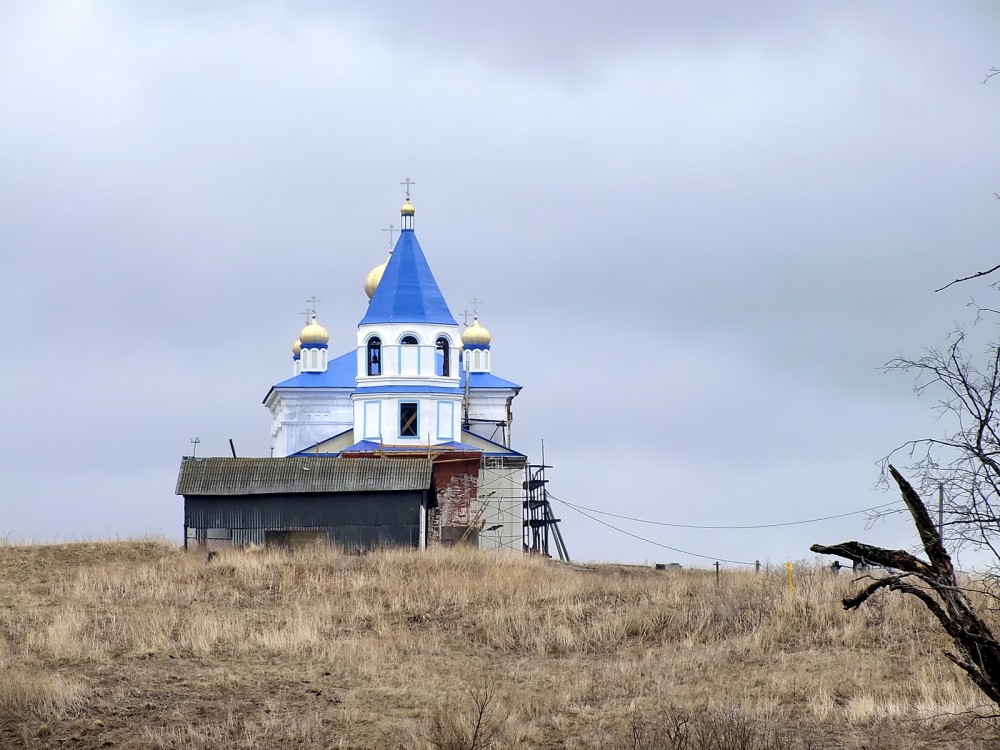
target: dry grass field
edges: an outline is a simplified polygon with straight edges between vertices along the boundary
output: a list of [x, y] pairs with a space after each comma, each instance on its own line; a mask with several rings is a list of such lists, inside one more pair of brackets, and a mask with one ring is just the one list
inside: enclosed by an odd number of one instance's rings
[[[352, 558], [324, 548], [289, 554], [256, 551], [223, 553], [211, 562], [158, 541], [0, 547], [0, 747], [58, 748], [605, 748], [609, 750], [793, 750], [797, 748], [983, 748], [1000, 746], [996, 725], [968, 713], [982, 698], [940, 653], [947, 644], [918, 605], [892, 596], [854, 613], [842, 613], [839, 600], [852, 586], [850, 577], [812, 569], [796, 570], [794, 592], [788, 593], [784, 574], [723, 573], [719, 586], [711, 572], [649, 570], [611, 566], [581, 569], [541, 560], [463, 550], [387, 551]], [[477, 704], [485, 704], [476, 734]]]

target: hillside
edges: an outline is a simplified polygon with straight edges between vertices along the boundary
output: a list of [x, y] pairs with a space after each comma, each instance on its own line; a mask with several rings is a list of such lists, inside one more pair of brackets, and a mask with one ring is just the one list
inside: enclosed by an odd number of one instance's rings
[[895, 596], [851, 614], [842, 612], [838, 601], [852, 586], [849, 575], [799, 569], [790, 595], [783, 574], [724, 573], [718, 586], [713, 573], [600, 566], [583, 569], [518, 556], [499, 557], [467, 550], [389, 551], [354, 558], [321, 549], [289, 555], [257, 552], [223, 554], [211, 562], [158, 541], [0, 547], [0, 747], [227, 748], [312, 747], [351, 748], [459, 748], [478, 699], [488, 698], [483, 728], [498, 727], [494, 747], [643, 749], [664, 748], [844, 748], [992, 747], [1000, 736], [989, 723], [954, 715], [982, 702], [979, 695], [940, 653], [946, 644], [922, 609]]

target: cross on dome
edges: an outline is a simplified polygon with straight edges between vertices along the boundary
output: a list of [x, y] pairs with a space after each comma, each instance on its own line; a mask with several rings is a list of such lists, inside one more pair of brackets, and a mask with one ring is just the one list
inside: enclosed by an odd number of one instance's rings
[[413, 181], [408, 177], [399, 183], [406, 186], [406, 191], [405, 196], [407, 201], [411, 200], [410, 199], [410, 186], [417, 184]]
[[396, 231], [396, 227], [390, 223], [387, 228], [382, 228], [381, 231], [385, 232], [389, 232], [389, 247], [390, 253], [392, 252], [394, 235]]

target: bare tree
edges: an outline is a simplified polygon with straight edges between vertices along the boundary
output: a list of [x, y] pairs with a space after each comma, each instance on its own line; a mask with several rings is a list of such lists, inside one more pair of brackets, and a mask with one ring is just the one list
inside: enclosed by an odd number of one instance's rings
[[[988, 554], [994, 576], [983, 578], [977, 592], [997, 600], [994, 591], [1000, 564], [1000, 357], [1000, 343], [990, 343], [981, 362], [967, 352], [965, 333], [957, 332], [944, 350], [929, 350], [922, 359], [911, 360], [900, 357], [888, 363], [886, 369], [915, 373], [917, 393], [937, 392], [938, 419], [947, 426], [943, 437], [909, 441], [884, 460], [889, 476], [897, 485], [917, 531], [926, 560], [905, 550], [890, 550], [853, 541], [832, 545], [812, 545], [811, 551], [844, 557], [856, 563], [882, 568], [887, 573], [842, 602], [846, 609], [855, 609], [881, 590], [895, 591], [920, 599], [950, 637], [956, 650], [944, 654], [963, 669], [989, 699], [1000, 706], [1000, 644], [969, 596], [971, 590], [960, 583], [945, 545], [973, 547]], [[919, 493], [889, 461], [901, 452], [914, 460], [910, 469], [925, 496], [945, 483], [948, 490], [942, 525], [935, 524]]]
[[944, 499], [945, 536], [951, 544], [988, 550], [993, 560], [1000, 566], [1000, 408], [1000, 342], [989, 343], [981, 363], [965, 348], [966, 336], [963, 332], [955, 332], [945, 350], [929, 349], [922, 358], [914, 360], [899, 357], [886, 364], [887, 371], [903, 371], [916, 375], [915, 391], [919, 394], [937, 394], [936, 409], [939, 423], [946, 427], [943, 437], [925, 438], [907, 442], [885, 459], [886, 467], [895, 455], [905, 451], [913, 461], [908, 473], [916, 478], [918, 488], [925, 497], [945, 488]]
[[879, 591], [885, 589], [913, 596], [923, 603], [951, 638], [957, 653], [946, 651], [945, 656], [963, 669], [986, 696], [996, 704], [1000, 704], [1000, 645], [959, 584], [953, 565], [936, 526], [917, 492], [891, 464], [888, 470], [897, 484], [919, 534], [927, 561], [903, 550], [889, 550], [852, 541], [828, 546], [816, 544], [811, 547], [812, 552], [841, 556], [861, 564], [880, 567], [889, 571], [889, 575], [876, 579], [857, 594], [842, 601], [845, 609], [856, 609]]

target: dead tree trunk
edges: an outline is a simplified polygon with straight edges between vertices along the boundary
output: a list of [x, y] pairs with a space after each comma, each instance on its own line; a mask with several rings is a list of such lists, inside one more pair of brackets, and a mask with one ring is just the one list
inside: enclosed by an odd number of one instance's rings
[[889, 571], [890, 575], [876, 580], [854, 596], [843, 599], [844, 609], [855, 609], [881, 589], [897, 591], [917, 597], [937, 619], [954, 643], [956, 653], [946, 651], [945, 656], [962, 668], [985, 695], [996, 704], [1000, 704], [1000, 645], [959, 584], [950, 558], [943, 544], [938, 530], [918, 494], [904, 477], [890, 464], [889, 470], [913, 519], [927, 557], [925, 561], [903, 550], [889, 550], [852, 541], [830, 546], [816, 544], [810, 548], [813, 552], [840, 556], [857, 563], [879, 566]]

